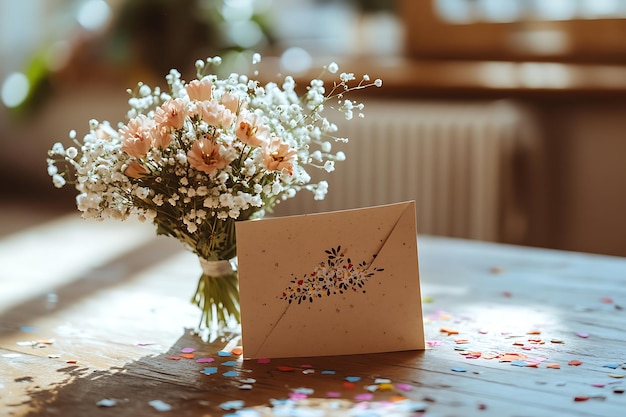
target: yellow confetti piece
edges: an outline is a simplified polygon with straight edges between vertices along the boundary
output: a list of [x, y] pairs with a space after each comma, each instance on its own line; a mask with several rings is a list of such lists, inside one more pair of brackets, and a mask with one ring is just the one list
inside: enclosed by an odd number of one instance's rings
[[378, 386], [379, 391], [380, 390], [383, 391], [387, 390], [391, 390], [393, 389], [393, 385], [390, 383], [383, 383]]
[[611, 374], [608, 374], [609, 377], [614, 378], [623, 378], [626, 376], [622, 374], [609, 373]]

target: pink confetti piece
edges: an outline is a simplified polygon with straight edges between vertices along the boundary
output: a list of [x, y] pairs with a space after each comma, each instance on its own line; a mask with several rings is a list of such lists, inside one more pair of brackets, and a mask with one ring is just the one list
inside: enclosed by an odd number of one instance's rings
[[411, 385], [402, 383], [398, 383], [395, 385], [398, 390], [405, 391], [411, 391], [413, 387]]
[[203, 357], [205, 358], [200, 358], [196, 359], [196, 362], [199, 363], [210, 363], [215, 361], [215, 359], [211, 357]]
[[605, 384], [603, 383], [594, 383], [590, 385], [593, 387], [600, 388], [604, 388], [605, 386]]
[[309, 397], [306, 394], [298, 392], [292, 392], [289, 394], [289, 398], [293, 400], [301, 400], [306, 399]]
[[334, 391], [329, 391], [331, 392], [327, 392], [326, 395], [327, 398], [340, 398], [342, 393]]
[[585, 333], [577, 333], [577, 336], [581, 338], [588, 338], [589, 336], [589, 334]]
[[195, 352], [195, 349], [191, 347], [186, 347], [180, 350], [182, 351], [180, 352], [185, 353], [191, 353]]
[[371, 401], [374, 397], [375, 396], [371, 393], [360, 393], [362, 394], [358, 394], [354, 397], [356, 401]]
[[443, 344], [443, 342], [438, 340], [430, 340], [425, 343], [429, 346], [442, 346]]
[[269, 358], [259, 358], [257, 361], [257, 363], [264, 364], [270, 363], [271, 361], [271, 359]]

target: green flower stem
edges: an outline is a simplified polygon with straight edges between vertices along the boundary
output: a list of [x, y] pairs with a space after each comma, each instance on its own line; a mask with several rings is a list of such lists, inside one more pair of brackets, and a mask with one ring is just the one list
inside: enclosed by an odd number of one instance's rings
[[199, 280], [197, 288], [192, 300], [201, 310], [200, 328], [203, 324], [208, 328], [214, 325], [221, 327], [226, 325], [230, 318], [234, 318], [240, 324], [238, 273], [235, 269], [231, 273], [220, 276], [211, 276], [205, 273], [202, 274]]

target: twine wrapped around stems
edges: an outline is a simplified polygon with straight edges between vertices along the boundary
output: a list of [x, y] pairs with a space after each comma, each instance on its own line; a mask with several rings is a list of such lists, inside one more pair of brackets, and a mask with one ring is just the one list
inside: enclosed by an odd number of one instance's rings
[[203, 272], [199, 280], [195, 295], [192, 300], [201, 310], [200, 328], [204, 324], [208, 329], [214, 325], [218, 327], [225, 325], [233, 318], [240, 324], [239, 292], [237, 263], [235, 258], [229, 260], [209, 261], [199, 257]]

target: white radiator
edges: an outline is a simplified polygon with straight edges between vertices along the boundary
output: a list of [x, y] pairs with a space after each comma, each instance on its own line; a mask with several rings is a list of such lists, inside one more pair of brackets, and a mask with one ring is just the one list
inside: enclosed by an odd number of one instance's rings
[[303, 192], [279, 205], [275, 211], [275, 215], [301, 214], [370, 206], [410, 200], [416, 200], [418, 233], [514, 243], [523, 243], [528, 217], [528, 208], [524, 201], [525, 183], [529, 176], [527, 159], [532, 158], [537, 151], [534, 123], [526, 111], [508, 101], [488, 102], [431, 102], [367, 101], [365, 109], [366, 118], [346, 122], [338, 119], [339, 135], [351, 138], [349, 143], [335, 146], [346, 153], [347, 160], [336, 164], [334, 173], [312, 172], [314, 179], [326, 179], [329, 183], [329, 193], [324, 201], [314, 201], [310, 193]]

